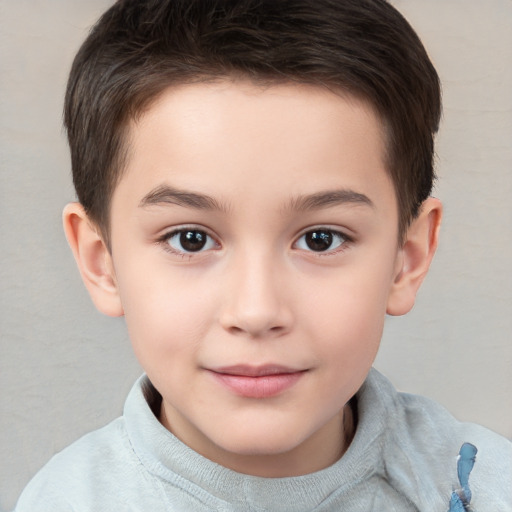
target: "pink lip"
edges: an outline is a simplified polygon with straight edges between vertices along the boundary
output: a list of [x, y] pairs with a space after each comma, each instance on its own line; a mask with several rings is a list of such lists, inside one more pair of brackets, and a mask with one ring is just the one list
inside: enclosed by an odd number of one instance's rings
[[306, 370], [298, 370], [277, 365], [254, 366], [244, 365], [233, 366], [213, 369], [209, 370], [215, 379], [223, 385], [238, 395], [249, 398], [266, 398], [278, 395], [293, 386], [304, 374]]

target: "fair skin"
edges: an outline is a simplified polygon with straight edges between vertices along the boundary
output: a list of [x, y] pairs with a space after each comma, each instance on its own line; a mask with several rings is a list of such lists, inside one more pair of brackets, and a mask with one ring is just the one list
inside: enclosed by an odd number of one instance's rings
[[98, 309], [111, 316], [124, 315], [135, 353], [163, 400], [159, 421], [182, 441], [207, 458], [240, 472], [269, 477], [295, 476], [319, 470], [333, 464], [346, 450], [352, 434], [349, 400], [361, 386], [377, 353], [386, 314], [400, 315], [409, 311], [435, 251], [442, 209], [438, 200], [429, 198], [410, 227], [403, 245], [398, 244], [398, 210], [393, 186], [383, 164], [384, 145], [380, 121], [365, 103], [317, 87], [287, 84], [265, 87], [229, 81], [169, 88], [131, 127], [129, 156], [124, 174], [113, 194], [111, 209], [111, 253], [77, 202], [65, 207], [64, 226], [83, 278]]

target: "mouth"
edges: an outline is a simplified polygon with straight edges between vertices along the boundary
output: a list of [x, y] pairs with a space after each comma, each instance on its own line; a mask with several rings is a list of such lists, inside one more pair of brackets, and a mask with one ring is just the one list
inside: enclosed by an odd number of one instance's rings
[[261, 366], [239, 365], [217, 368], [208, 370], [218, 383], [237, 395], [248, 398], [268, 398], [279, 395], [292, 387], [303, 377], [307, 370], [300, 370], [279, 365], [265, 365]]

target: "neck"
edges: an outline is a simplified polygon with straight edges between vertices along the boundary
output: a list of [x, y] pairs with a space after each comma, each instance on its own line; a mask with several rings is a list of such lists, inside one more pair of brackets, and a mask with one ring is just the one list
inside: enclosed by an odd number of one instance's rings
[[[223, 466], [239, 473], [268, 478], [280, 478], [300, 476], [322, 470], [330, 466], [339, 460], [347, 450], [353, 438], [355, 432], [356, 420], [352, 406], [349, 401], [340, 412], [301, 444], [288, 452], [267, 454], [242, 454], [226, 451], [217, 446], [207, 442], [192, 446], [184, 438], [180, 440], [208, 459]], [[169, 422], [163, 406], [160, 412], [160, 421], [169, 431], [174, 432]]]

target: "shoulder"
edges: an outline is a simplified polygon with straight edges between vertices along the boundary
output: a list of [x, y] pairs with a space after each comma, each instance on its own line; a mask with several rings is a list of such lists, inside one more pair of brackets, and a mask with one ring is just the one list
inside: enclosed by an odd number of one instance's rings
[[[474, 446], [476, 452], [469, 480], [473, 498], [471, 502], [475, 510], [512, 510], [512, 491], [510, 482], [512, 482], [512, 442], [492, 431], [480, 425], [458, 421], [443, 407], [435, 402], [426, 398], [408, 394], [398, 394], [403, 408], [408, 433], [416, 448], [416, 452], [425, 456], [437, 467], [444, 466], [451, 467], [454, 475], [458, 466], [459, 453], [463, 444], [467, 443]], [[460, 487], [458, 471], [455, 486]], [[430, 460], [435, 457], [439, 462]]]
[[[25, 489], [19, 499], [15, 512], [54, 511], [110, 510], [104, 506], [107, 496], [116, 496], [118, 505], [122, 504], [122, 496], [127, 494], [127, 482], [139, 480], [135, 476], [140, 470], [140, 463], [132, 449], [126, 431], [124, 418], [120, 417], [101, 429], [87, 434], [56, 455], [38, 472]], [[132, 510], [128, 507], [117, 510]]]
[[389, 398], [393, 425], [388, 430], [385, 449], [386, 467], [389, 477], [398, 483], [404, 481], [403, 475], [405, 470], [411, 472], [422, 489], [435, 489], [443, 496], [449, 495], [461, 487], [460, 480], [459, 453], [465, 442], [477, 448], [469, 476], [469, 484], [472, 496], [471, 504], [475, 510], [497, 511], [512, 510], [512, 492], [510, 485], [512, 478], [512, 443], [505, 438], [479, 425], [461, 422], [456, 419], [441, 405], [427, 398], [416, 395], [397, 392], [387, 380], [378, 373], [375, 377], [379, 386]]
[[397, 393], [397, 400], [403, 423], [403, 429], [407, 431], [409, 437], [421, 451], [430, 452], [435, 447], [443, 448], [459, 447], [465, 442], [475, 445], [479, 450], [478, 460], [485, 456], [492, 456], [495, 467], [500, 466], [510, 468], [512, 460], [512, 442], [498, 434], [478, 424], [458, 421], [442, 406], [436, 402], [425, 397], [404, 393]]

